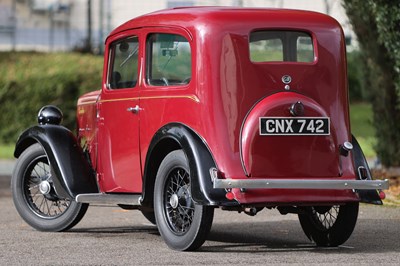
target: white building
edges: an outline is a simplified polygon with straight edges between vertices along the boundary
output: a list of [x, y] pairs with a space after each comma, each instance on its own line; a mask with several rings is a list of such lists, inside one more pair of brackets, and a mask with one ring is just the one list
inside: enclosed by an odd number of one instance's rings
[[[341, 2], [336, 0], [212, 0], [150, 0], [146, 1], [100, 0], [0, 0], [0, 50], [33, 50], [46, 51], [69, 50], [82, 47], [90, 40], [93, 47], [100, 48], [106, 36], [113, 28], [134, 17], [160, 9], [182, 6], [213, 5], [226, 6], [266, 7], [310, 10], [328, 14], [338, 20], [341, 24], [347, 37], [355, 39]], [[90, 38], [88, 38], [89, 29], [88, 2], [91, 2], [90, 33]]]

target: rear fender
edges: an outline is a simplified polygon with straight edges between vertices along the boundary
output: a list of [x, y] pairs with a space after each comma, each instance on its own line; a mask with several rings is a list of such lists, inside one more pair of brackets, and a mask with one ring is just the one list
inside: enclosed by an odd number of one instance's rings
[[[372, 180], [372, 176], [367, 162], [360, 146], [358, 142], [354, 136], [352, 136], [353, 153], [353, 160], [358, 179], [371, 180]], [[355, 191], [357, 192], [361, 202], [379, 205], [383, 204], [380, 198], [379, 194], [377, 190], [359, 190]], [[362, 177], [361, 170], [359, 170], [363, 168], [365, 169], [366, 176]]]
[[72, 132], [66, 128], [58, 125], [47, 125], [33, 126], [22, 133], [19, 138], [16, 145], [14, 155], [17, 159], [26, 148], [35, 143], [39, 143], [45, 151], [52, 169], [53, 180], [56, 191], [59, 196], [67, 198], [74, 199], [78, 194], [87, 193], [98, 193], [98, 188], [94, 173], [85, 157], [83, 152]]
[[219, 205], [222, 201], [226, 201], [225, 195], [226, 193], [224, 189], [214, 189], [210, 175], [210, 168], [217, 166], [205, 142], [191, 129], [184, 125], [176, 123], [172, 123], [165, 126], [158, 131], [153, 138], [148, 151], [146, 159], [143, 184], [142, 205], [152, 207], [154, 184], [158, 168], [163, 158], [170, 152], [177, 149], [182, 149], [187, 157], [189, 162], [191, 181], [191, 192], [193, 200], [198, 204], [207, 205]]

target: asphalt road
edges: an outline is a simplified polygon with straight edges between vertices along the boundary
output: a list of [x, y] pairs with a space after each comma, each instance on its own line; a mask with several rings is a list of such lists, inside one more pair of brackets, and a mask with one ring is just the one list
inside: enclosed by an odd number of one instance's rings
[[193, 252], [178, 252], [170, 250], [162, 241], [155, 226], [148, 223], [139, 211], [125, 211], [117, 207], [107, 207], [91, 206], [82, 221], [73, 229], [64, 233], [46, 233], [33, 230], [19, 217], [13, 205], [9, 190], [9, 178], [0, 176], [0, 265], [231, 265], [304, 264], [329, 264], [340, 265], [345, 264], [360, 265], [365, 264], [400, 265], [400, 208], [392, 207], [381, 207], [366, 205], [361, 206], [358, 223], [352, 237], [344, 245], [337, 248], [316, 248], [303, 234], [296, 215], [281, 216], [276, 210], [264, 210], [254, 217], [232, 212], [216, 211], [213, 227], [207, 241], [200, 250]]

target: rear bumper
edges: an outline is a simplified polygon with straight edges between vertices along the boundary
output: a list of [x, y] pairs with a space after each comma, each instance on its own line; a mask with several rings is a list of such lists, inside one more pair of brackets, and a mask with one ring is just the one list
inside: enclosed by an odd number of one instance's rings
[[315, 179], [311, 180], [287, 179], [221, 179], [213, 178], [213, 186], [216, 190], [217, 188], [228, 189], [238, 188], [245, 189], [302, 189], [337, 190], [346, 190], [350, 189], [359, 190], [366, 190], [389, 189], [389, 182], [387, 179], [383, 180], [335, 180]]

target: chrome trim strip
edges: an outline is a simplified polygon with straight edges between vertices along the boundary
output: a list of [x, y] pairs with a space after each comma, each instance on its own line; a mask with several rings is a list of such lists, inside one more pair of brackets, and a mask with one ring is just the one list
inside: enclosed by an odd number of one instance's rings
[[108, 99], [98, 101], [101, 103], [111, 102], [126, 101], [141, 100], [145, 100], [164, 99], [189, 99], [195, 102], [199, 103], [200, 101], [200, 99], [195, 95], [165, 95], [163, 96], [146, 96], [138, 97], [126, 98]]
[[80, 194], [76, 196], [75, 200], [78, 202], [84, 203], [99, 204], [115, 204], [113, 205], [122, 204], [129, 205], [140, 206], [140, 202], [139, 201], [141, 197], [141, 195], [126, 194], [127, 195], [121, 194], [115, 194], [95, 193], [91, 193], [89, 194]]
[[383, 180], [320, 180], [322, 179], [315, 180], [283, 179], [285, 180], [279, 179], [213, 179], [213, 188], [222, 188], [229, 189], [236, 188], [269, 189], [309, 189], [340, 190], [353, 189], [364, 190], [387, 189], [389, 188], [389, 182], [387, 179]]

